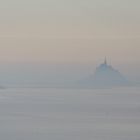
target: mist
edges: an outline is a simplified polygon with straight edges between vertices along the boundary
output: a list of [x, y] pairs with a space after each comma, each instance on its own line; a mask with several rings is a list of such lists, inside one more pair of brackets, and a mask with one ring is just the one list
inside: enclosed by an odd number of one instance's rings
[[[23, 64], [1, 65], [0, 76], [0, 84], [4, 86], [42, 86], [46, 87], [51, 86], [64, 86], [74, 84], [78, 81], [79, 81], [88, 77], [91, 75], [93, 75], [97, 66], [102, 63], [102, 60], [99, 64], [95, 63], [87, 64], [33, 64]], [[118, 70], [128, 79], [133, 82], [140, 82], [140, 80], [139, 71], [137, 71], [135, 69], [134, 65], [122, 65], [114, 64], [113, 66]], [[135, 73], [132, 73], [132, 71], [136, 71]]]

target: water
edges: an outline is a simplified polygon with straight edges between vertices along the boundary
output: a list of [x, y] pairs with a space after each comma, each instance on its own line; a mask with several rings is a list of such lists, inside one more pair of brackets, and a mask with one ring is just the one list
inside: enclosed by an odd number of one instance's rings
[[0, 90], [0, 139], [3, 140], [140, 140], [140, 88], [131, 88], [109, 89], [89, 89], [91, 90], [83, 89], [52, 89], [42, 88], [38, 89], [24, 88], [8, 88], [10, 89]]

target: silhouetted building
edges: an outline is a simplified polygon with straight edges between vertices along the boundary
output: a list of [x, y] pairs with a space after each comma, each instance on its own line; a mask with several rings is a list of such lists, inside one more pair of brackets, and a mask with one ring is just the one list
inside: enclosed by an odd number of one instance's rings
[[129, 83], [126, 79], [119, 71], [115, 69], [110, 65], [108, 65], [106, 58], [104, 62], [104, 63], [100, 65], [97, 67], [95, 72], [93, 76], [92, 74], [89, 78], [86, 79], [84, 83], [89, 86], [102, 87], [107, 87], [122, 86], [128, 85]]

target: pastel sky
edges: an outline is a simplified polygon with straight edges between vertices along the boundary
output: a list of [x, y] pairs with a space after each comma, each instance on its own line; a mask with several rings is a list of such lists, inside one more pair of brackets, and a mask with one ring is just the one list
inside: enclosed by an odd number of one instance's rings
[[[128, 75], [132, 75], [135, 77], [140, 77], [140, 72], [139, 74], [140, 66], [140, 16], [139, 17], [140, 9], [140, 0], [67, 0], [7, 0], [0, 2], [0, 65], [2, 68], [1, 73], [10, 76], [18, 72], [25, 76], [28, 72], [25, 73], [19, 70], [19, 66], [23, 67], [34, 66], [44, 65], [47, 67], [44, 71], [51, 65], [57, 65], [58, 71], [66, 71], [68, 70], [62, 70], [65, 64], [65, 68], [69, 65], [72, 70], [71, 74], [73, 74], [75, 69], [81, 70], [81, 75], [90, 72], [100, 63], [103, 61], [104, 57], [107, 57], [109, 62]], [[9, 67], [13, 73], [9, 74], [4, 71]], [[82, 71], [81, 68], [85, 69], [87, 70]], [[1, 81], [6, 77], [4, 77]]]

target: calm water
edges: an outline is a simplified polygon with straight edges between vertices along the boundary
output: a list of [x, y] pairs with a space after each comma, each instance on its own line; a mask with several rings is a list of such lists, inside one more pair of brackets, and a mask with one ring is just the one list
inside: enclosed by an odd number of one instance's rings
[[21, 89], [11, 88], [11, 89], [0, 90], [0, 139], [3, 140], [140, 140], [140, 88], [131, 88], [95, 90], [61, 89], [31, 89], [27, 88]]

